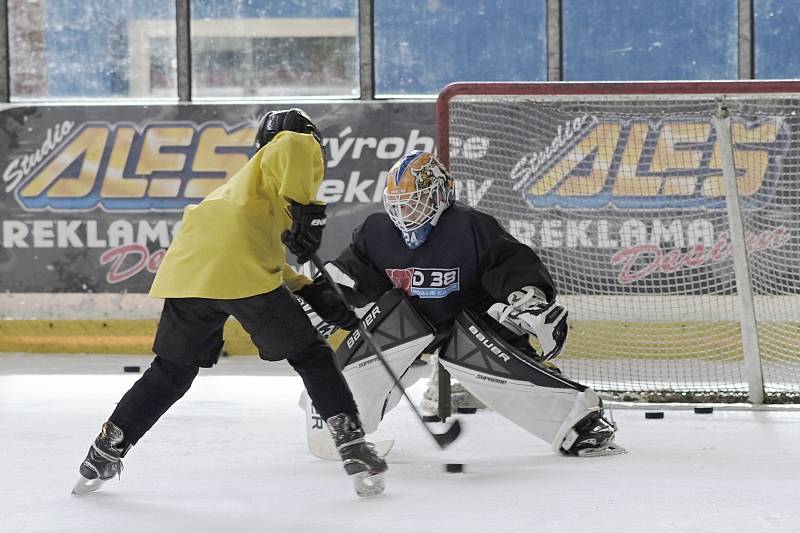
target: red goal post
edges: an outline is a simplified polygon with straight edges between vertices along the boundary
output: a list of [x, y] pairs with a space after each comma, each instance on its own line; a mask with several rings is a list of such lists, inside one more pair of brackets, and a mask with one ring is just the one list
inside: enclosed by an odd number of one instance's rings
[[437, 151], [457, 181], [459, 199], [497, 217], [513, 235], [534, 247], [546, 262], [570, 311], [572, 327], [568, 348], [558, 363], [570, 375], [616, 397], [657, 401], [800, 402], [800, 193], [800, 81], [719, 81], [709, 82], [454, 83], [442, 90], [437, 101]]

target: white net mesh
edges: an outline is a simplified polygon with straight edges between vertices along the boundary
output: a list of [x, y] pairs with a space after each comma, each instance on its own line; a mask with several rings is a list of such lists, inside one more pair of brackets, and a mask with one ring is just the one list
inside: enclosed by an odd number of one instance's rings
[[[572, 329], [566, 351], [557, 361], [566, 374], [601, 391], [652, 400], [743, 401], [749, 396], [744, 374], [740, 305], [736, 282], [719, 142], [712, 118], [718, 107], [718, 95], [508, 96], [453, 96], [448, 105], [450, 151], [448, 165], [458, 185], [459, 199], [497, 217], [511, 233], [537, 250], [549, 268], [570, 311]], [[800, 95], [725, 95], [732, 116], [733, 151], [748, 250], [767, 402], [800, 400], [800, 144], [798, 137]]]

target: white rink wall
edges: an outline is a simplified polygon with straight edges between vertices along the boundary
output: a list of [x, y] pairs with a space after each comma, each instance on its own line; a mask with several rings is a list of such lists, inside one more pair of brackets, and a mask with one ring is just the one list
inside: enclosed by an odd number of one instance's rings
[[[737, 320], [738, 304], [735, 296], [679, 296], [657, 295], [627, 296], [585, 296], [567, 295], [559, 297], [570, 311], [570, 318], [574, 320], [617, 320], [637, 322], [692, 321], [723, 320]], [[83, 320], [104, 319], [158, 319], [164, 300], [151, 298], [145, 294], [113, 293], [0, 293], [0, 319], [79, 319]], [[755, 301], [756, 313], [761, 321], [800, 321], [800, 296], [758, 296]], [[667, 310], [674, 311], [674, 316], [669, 316]]]
[[145, 294], [109, 293], [98, 294], [68, 293], [51, 294], [43, 293], [1, 293], [0, 298], [0, 319], [54, 320], [133, 319], [158, 319], [164, 300], [151, 298]]

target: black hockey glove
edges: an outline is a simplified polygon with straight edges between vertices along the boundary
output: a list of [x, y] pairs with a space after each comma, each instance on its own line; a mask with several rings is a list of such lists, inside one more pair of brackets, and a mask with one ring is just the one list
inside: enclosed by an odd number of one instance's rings
[[320, 247], [323, 231], [326, 224], [325, 205], [311, 204], [305, 205], [291, 201], [290, 214], [292, 221], [291, 229], [286, 231], [282, 235], [282, 241], [300, 263], [305, 263]]
[[347, 330], [352, 330], [357, 327], [358, 321], [356, 315], [345, 305], [325, 278], [317, 277], [313, 283], [304, 287], [295, 293], [309, 304], [314, 311], [326, 322]]

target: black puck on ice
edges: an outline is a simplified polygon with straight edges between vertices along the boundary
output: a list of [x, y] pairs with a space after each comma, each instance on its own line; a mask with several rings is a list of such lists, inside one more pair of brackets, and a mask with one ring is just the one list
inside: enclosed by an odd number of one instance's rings
[[423, 415], [422, 418], [424, 422], [439, 422], [440, 420], [439, 416], [437, 415]]
[[658, 411], [647, 411], [649, 412], [645, 412], [645, 418], [648, 419], [663, 419], [664, 417], [664, 412]]
[[471, 407], [460, 407], [456, 409], [459, 414], [474, 414], [477, 412], [477, 408]]
[[445, 471], [449, 473], [460, 473], [464, 471], [464, 464], [458, 463], [449, 463], [445, 465]]
[[695, 407], [693, 411], [697, 414], [709, 414], [713, 413], [713, 407]]
[[141, 370], [140, 366], [124, 366], [124, 369], [123, 369], [125, 373], [139, 373]]

